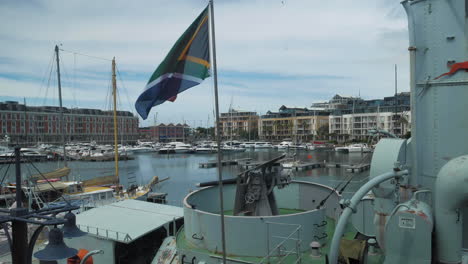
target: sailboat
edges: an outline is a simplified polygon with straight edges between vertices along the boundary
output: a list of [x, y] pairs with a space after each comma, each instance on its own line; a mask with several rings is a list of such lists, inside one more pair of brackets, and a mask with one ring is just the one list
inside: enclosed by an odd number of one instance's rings
[[130, 186], [124, 191], [121, 190], [119, 174], [119, 152], [118, 141], [117, 100], [117, 88], [116, 73], [116, 69], [115, 56], [112, 61], [112, 84], [113, 106], [114, 145], [114, 151], [115, 173], [114, 177], [110, 176], [106, 176], [92, 179], [87, 183], [85, 180], [85, 185], [90, 182], [100, 182], [100, 184], [114, 184], [115, 188], [115, 193], [117, 197], [127, 199], [131, 199], [146, 200], [148, 194], [151, 190], [152, 186], [158, 182], [158, 177], [154, 176], [150, 182], [150, 183], [144, 186], [138, 186], [134, 184]]
[[[31, 179], [35, 181], [40, 180], [60, 179], [64, 177], [68, 180], [68, 176], [72, 170], [67, 166], [67, 157], [65, 147], [66, 144], [65, 139], [65, 134], [64, 127], [65, 127], [63, 113], [61, 89], [60, 67], [59, 62], [59, 51], [58, 46], [55, 46], [55, 51], [57, 67], [57, 78], [58, 82], [59, 102], [60, 122], [61, 136], [62, 134], [63, 156], [64, 166], [55, 170], [46, 173], [38, 174], [31, 175]], [[24, 115], [25, 120], [28, 120], [27, 115], [27, 111], [25, 110]], [[24, 99], [24, 104], [26, 109], [26, 99]], [[27, 140], [27, 129], [25, 129], [26, 135]]]
[[[30, 204], [36, 204], [41, 208], [45, 206], [53, 206], [63, 204], [63, 198], [70, 200], [76, 204], [82, 205], [86, 208], [109, 204], [121, 199], [136, 199], [145, 200], [153, 185], [159, 181], [158, 177], [153, 177], [149, 184], [142, 186], [133, 185], [123, 192], [119, 181], [119, 163], [118, 140], [117, 117], [116, 94], [116, 81], [115, 58], [112, 61], [113, 106], [114, 143], [115, 175], [98, 177], [83, 181], [68, 181], [68, 175], [71, 170], [67, 165], [67, 157], [65, 147], [65, 137], [64, 124], [60, 77], [59, 58], [59, 50], [57, 45], [55, 48], [57, 65], [60, 110], [63, 147], [63, 159], [66, 167], [47, 173], [39, 173], [31, 176], [30, 179], [33, 183], [34, 187], [26, 187], [25, 191], [30, 199]], [[59, 179], [63, 177], [67, 177], [64, 182]], [[14, 188], [14, 186], [9, 187]]]

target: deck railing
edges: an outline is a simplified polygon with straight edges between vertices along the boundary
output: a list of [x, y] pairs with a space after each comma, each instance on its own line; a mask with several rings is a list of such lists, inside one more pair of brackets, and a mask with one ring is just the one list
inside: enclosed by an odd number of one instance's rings
[[77, 223], [77, 227], [81, 230], [90, 234], [100, 237], [108, 239], [111, 239], [119, 241], [128, 242], [132, 240], [132, 239], [128, 233], [121, 232], [103, 228], [96, 227], [85, 225], [78, 225]]
[[[286, 258], [292, 255], [296, 255], [296, 260], [292, 263], [301, 263], [301, 245], [302, 241], [300, 232], [302, 228], [302, 225], [294, 224], [281, 223], [269, 222], [265, 222], [267, 230], [267, 255], [259, 263], [271, 263], [271, 258], [275, 256], [278, 260], [274, 262], [279, 264], [286, 260]], [[283, 236], [271, 235], [272, 225], [283, 226], [290, 226], [294, 228], [292, 232], [287, 236]], [[271, 238], [280, 239], [282, 240], [271, 249]], [[288, 242], [292, 242], [294, 246], [293, 248], [288, 248], [287, 245]]]

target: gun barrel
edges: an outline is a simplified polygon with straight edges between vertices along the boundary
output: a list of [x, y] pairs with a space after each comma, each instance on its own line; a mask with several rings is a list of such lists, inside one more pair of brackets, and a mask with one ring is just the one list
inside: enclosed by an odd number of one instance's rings
[[[197, 186], [198, 187], [216, 186], [220, 183], [217, 181], [209, 181], [207, 182], [198, 183]], [[233, 179], [226, 179], [221, 182], [224, 184], [235, 184], [237, 183], [237, 179], [235, 178], [231, 178]]]

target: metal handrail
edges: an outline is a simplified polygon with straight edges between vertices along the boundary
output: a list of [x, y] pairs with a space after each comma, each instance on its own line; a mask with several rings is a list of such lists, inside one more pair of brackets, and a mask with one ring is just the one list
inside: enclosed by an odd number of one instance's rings
[[[301, 257], [300, 246], [302, 241], [300, 238], [300, 230], [302, 229], [302, 225], [296, 224], [281, 223], [273, 222], [265, 222], [267, 225], [267, 247], [268, 253], [259, 263], [265, 263], [265, 259], [270, 264], [270, 258], [274, 252], [278, 250], [281, 256], [281, 252], [288, 253], [285, 255], [280, 257], [280, 259], [278, 263], [282, 263], [284, 259], [294, 253], [298, 256], [295, 263], [301, 263]], [[277, 238], [282, 238], [283, 240], [279, 243], [270, 251], [269, 246], [269, 237], [270, 239], [269, 230], [269, 225], [271, 224], [291, 226], [296, 226], [296, 228], [292, 231], [290, 235], [286, 237], [278, 236], [271, 236]], [[287, 250], [283, 245], [288, 241], [295, 241], [296, 247], [295, 251], [293, 250]], [[297, 232], [297, 238], [291, 238], [296, 234]], [[281, 251], [281, 247], [285, 248], [285, 250]]]
[[[81, 230], [99, 237], [107, 238], [108, 239], [112, 237], [108, 236], [113, 233], [116, 234], [115, 239], [119, 241], [125, 241], [123, 242], [131, 241], [132, 239], [128, 233], [121, 232], [113, 230], [102, 228], [79, 224], [76, 226]], [[96, 230], [96, 233], [89, 233], [94, 230], [92, 229]], [[100, 234], [99, 230], [102, 230], [105, 234], [105, 235], [101, 232]], [[119, 238], [119, 234], [121, 234], [121, 239]]]

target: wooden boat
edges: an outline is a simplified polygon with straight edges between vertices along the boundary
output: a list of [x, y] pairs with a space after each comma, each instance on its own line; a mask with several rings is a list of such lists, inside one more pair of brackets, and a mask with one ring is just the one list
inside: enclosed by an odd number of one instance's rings
[[65, 167], [57, 169], [53, 171], [47, 173], [37, 174], [31, 175], [31, 179], [34, 180], [43, 180], [44, 178], [47, 179], [59, 179], [63, 177], [65, 177], [69, 175], [71, 170], [70, 168], [65, 166]]

